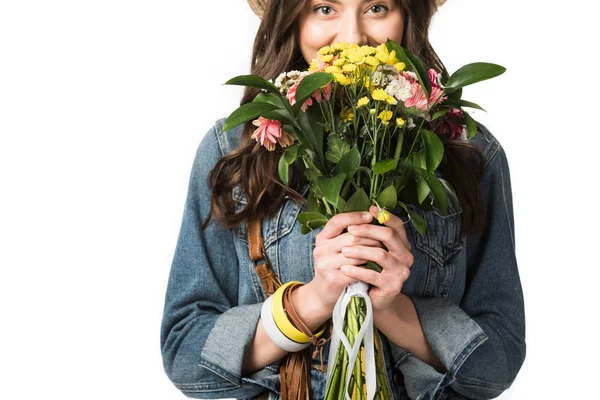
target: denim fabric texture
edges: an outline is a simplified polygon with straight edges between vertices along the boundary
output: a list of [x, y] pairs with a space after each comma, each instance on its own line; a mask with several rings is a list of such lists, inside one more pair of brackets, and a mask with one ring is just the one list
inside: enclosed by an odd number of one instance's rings
[[[490, 399], [498, 396], [512, 384], [524, 361], [526, 352], [524, 302], [515, 253], [515, 239], [510, 178], [506, 154], [498, 141], [482, 124], [478, 123], [478, 134], [469, 141], [479, 147], [487, 158], [482, 186], [482, 197], [490, 219], [489, 229], [482, 235], [460, 236], [461, 208], [455, 210], [450, 203], [448, 215], [443, 216], [436, 211], [423, 211], [410, 206], [427, 221], [428, 229], [422, 237], [409, 223], [405, 226], [414, 257], [411, 274], [401, 290], [413, 301], [427, 340], [447, 371], [443, 374], [382, 335], [386, 372], [393, 400], [415, 399], [426, 400]], [[240, 376], [244, 351], [251, 344], [265, 299], [261, 284], [248, 253], [247, 224], [226, 231], [218, 221], [203, 231], [199, 228], [208, 215], [211, 194], [206, 182], [207, 174], [221, 157], [236, 148], [240, 142], [242, 125], [223, 133], [224, 118], [218, 120], [200, 142], [192, 168], [181, 227], [169, 277], [160, 335], [160, 343], [165, 373], [174, 385], [186, 396], [201, 399], [224, 398], [251, 399], [267, 391], [269, 400], [280, 399], [279, 362], [269, 365], [247, 377]], [[275, 272], [283, 282], [296, 280], [308, 283], [314, 278], [313, 245], [321, 227], [303, 236], [295, 217], [304, 210], [288, 197], [278, 212], [263, 221], [262, 229], [266, 251]], [[324, 398], [326, 373], [311, 368], [313, 396], [315, 400]], [[234, 193], [237, 210], [241, 210], [247, 201], [237, 187]], [[323, 350], [323, 363], [327, 363], [328, 343]], [[320, 362], [318, 356], [311, 361], [315, 368]], [[306, 197], [309, 187], [305, 185], [301, 191]]]

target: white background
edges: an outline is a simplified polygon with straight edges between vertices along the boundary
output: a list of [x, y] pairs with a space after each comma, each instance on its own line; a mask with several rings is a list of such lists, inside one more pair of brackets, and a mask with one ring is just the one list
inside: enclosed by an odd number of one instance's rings
[[[18, 1], [0, 1], [0, 244], [1, 370], [0, 399], [184, 399], [163, 372], [159, 343], [159, 329], [167, 280], [181, 221], [191, 165], [197, 145], [216, 119], [227, 116], [239, 104], [242, 88], [220, 85], [232, 76], [249, 73], [251, 47], [259, 21], [244, 1], [112, 1]], [[465, 90], [464, 98], [481, 104], [489, 113], [472, 113], [502, 142], [509, 160], [513, 192], [518, 259], [526, 304], [527, 332], [527, 358], [516, 381], [500, 399], [545, 399], [588, 398], [588, 388], [593, 391], [598, 360], [596, 294], [599, 278], [597, 188], [595, 173], [599, 141], [596, 117], [598, 64], [593, 63], [592, 37], [599, 37], [591, 1], [449, 0], [436, 17], [431, 32], [432, 43], [451, 72], [468, 62], [491, 61], [507, 67], [505, 75]]]

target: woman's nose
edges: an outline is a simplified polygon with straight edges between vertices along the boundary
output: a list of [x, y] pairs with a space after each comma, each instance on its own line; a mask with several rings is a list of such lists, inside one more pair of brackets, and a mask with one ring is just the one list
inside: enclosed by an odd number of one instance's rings
[[337, 39], [338, 42], [345, 42], [349, 44], [357, 44], [360, 46], [367, 44], [367, 36], [363, 28], [362, 23], [357, 15], [352, 15], [349, 13], [340, 20], [339, 31]]

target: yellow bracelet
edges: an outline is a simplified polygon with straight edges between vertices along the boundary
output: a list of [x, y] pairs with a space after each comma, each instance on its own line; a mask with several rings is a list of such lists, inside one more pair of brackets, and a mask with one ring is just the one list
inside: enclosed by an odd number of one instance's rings
[[[310, 338], [301, 331], [297, 329], [289, 319], [283, 306], [283, 295], [286, 289], [291, 286], [304, 285], [304, 282], [295, 281], [291, 281], [284, 284], [279, 288], [275, 292], [272, 296], [272, 314], [276, 325], [281, 332], [290, 340], [300, 343], [310, 343]], [[324, 323], [319, 331], [314, 336], [318, 338], [323, 334], [327, 327], [327, 323]]]

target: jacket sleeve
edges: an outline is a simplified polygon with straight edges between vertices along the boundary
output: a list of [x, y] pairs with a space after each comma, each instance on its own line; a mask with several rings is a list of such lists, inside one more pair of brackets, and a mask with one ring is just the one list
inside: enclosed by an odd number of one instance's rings
[[447, 373], [441, 373], [401, 347], [391, 344], [396, 364], [405, 377], [405, 386], [411, 399], [437, 399], [445, 388], [471, 399], [489, 399], [497, 397], [512, 384], [524, 361], [526, 352], [525, 333], [524, 300], [516, 261], [513, 210], [509, 169], [505, 152], [498, 142], [495, 153], [489, 157], [482, 183], [482, 198], [488, 213], [489, 227], [483, 234], [468, 236], [466, 245], [467, 277], [465, 293], [458, 306], [445, 298], [411, 295], [424, 333], [434, 352], [444, 366]]
[[279, 377], [275, 364], [269, 365], [247, 377], [241, 377], [241, 371], [244, 351], [252, 342], [260, 314], [261, 304], [238, 305], [238, 280], [239, 262], [234, 250], [233, 233], [215, 222], [202, 232], [201, 227], [208, 215], [211, 194], [207, 184], [207, 175], [222, 155], [217, 136], [219, 127], [215, 126], [204, 136], [197, 150], [190, 178], [182, 222], [168, 281], [160, 335], [161, 350], [164, 370], [174, 385], [188, 397], [197, 398], [251, 398], [268, 389], [278, 390]]

